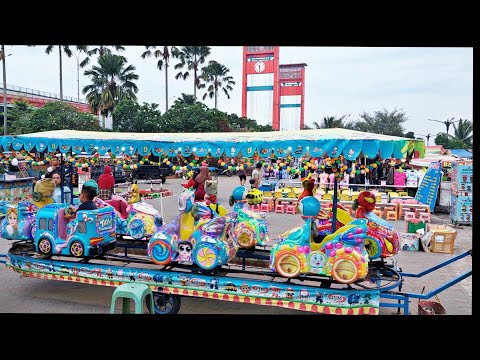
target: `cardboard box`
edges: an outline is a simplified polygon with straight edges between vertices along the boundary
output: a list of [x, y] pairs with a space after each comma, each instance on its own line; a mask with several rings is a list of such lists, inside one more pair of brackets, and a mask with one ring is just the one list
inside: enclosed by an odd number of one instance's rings
[[453, 254], [454, 252], [453, 248], [457, 233], [458, 231], [446, 225], [429, 225], [429, 231], [432, 234], [430, 239], [429, 250], [432, 252], [448, 253]]
[[405, 251], [418, 251], [419, 249], [420, 238], [418, 234], [414, 233], [400, 233], [401, 239], [401, 249]]

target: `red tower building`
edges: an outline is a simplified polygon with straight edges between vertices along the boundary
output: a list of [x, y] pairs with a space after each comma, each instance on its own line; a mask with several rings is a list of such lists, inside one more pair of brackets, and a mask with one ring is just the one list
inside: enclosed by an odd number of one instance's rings
[[280, 130], [280, 103], [279, 68], [279, 47], [275, 46], [244, 46], [243, 57], [242, 105], [242, 117], [247, 117], [256, 120], [259, 125], [271, 125], [274, 130]]
[[280, 87], [279, 95], [280, 119], [280, 130], [296, 130], [304, 128], [304, 108], [305, 86], [305, 68], [308, 64], [302, 63], [296, 64], [280, 65], [279, 81]]

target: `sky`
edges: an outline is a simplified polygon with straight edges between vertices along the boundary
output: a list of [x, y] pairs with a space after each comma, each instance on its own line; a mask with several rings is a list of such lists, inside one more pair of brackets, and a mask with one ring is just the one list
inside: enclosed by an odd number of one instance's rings
[[[372, 114], [376, 111], [397, 109], [403, 111], [408, 119], [404, 125], [405, 131], [413, 131], [416, 136], [432, 134], [429, 145], [433, 145], [436, 133], [446, 131], [446, 125], [426, 119], [445, 121], [452, 118], [473, 120], [473, 47], [293, 47], [281, 46], [279, 52], [280, 64], [306, 63], [305, 88], [305, 124], [311, 126], [314, 121], [320, 123], [324, 117], [350, 115], [347, 120], [356, 120], [362, 112]], [[6, 68], [7, 84], [56, 94], [60, 94], [58, 53], [56, 49], [50, 54], [45, 53], [46, 46], [29, 47], [25, 46], [6, 45]], [[134, 66], [139, 77], [137, 84], [139, 91], [137, 95], [139, 102], [157, 103], [161, 112], [165, 112], [165, 73], [156, 68], [157, 59], [151, 57], [145, 60], [140, 57], [145, 50], [145, 46], [126, 46], [126, 50], [120, 53]], [[218, 98], [218, 109], [230, 114], [235, 113], [241, 116], [242, 60], [243, 46], [212, 46], [210, 55], [206, 60], [215, 60], [228, 68], [236, 84], [230, 94], [230, 99], [223, 95]], [[79, 74], [80, 98], [84, 98], [81, 92], [83, 87], [89, 83], [89, 78], [82, 74], [90, 65], [77, 72], [77, 59], [75, 55], [70, 58], [63, 56], [63, 95], [77, 98], [77, 74]], [[169, 69], [169, 106], [182, 93], [193, 94], [193, 79], [175, 80], [175, 72], [172, 65]], [[204, 102], [208, 107], [214, 108], [214, 100], [207, 98]], [[204, 94], [204, 89], [197, 91], [197, 98]], [[90, 64], [97, 63], [93, 57]], [[85, 57], [81, 53], [79, 61]], [[170, 65], [176, 63], [175, 58]], [[453, 126], [449, 132], [453, 134]]]

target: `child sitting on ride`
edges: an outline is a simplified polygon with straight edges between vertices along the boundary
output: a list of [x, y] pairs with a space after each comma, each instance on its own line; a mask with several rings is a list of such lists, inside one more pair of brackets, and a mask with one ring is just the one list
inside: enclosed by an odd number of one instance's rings
[[129, 198], [128, 203], [131, 204], [142, 201], [141, 200], [141, 197], [139, 192], [139, 188], [136, 182], [133, 185], [132, 183], [131, 189], [129, 194]]
[[71, 219], [75, 217], [77, 212], [83, 210], [95, 210], [99, 208], [94, 200], [98, 192], [98, 187], [97, 183], [93, 180], [88, 180], [83, 186], [79, 198], [81, 203], [77, 208], [74, 206], [69, 206], [64, 209], [65, 219]]
[[205, 192], [204, 201], [206, 205], [207, 205], [215, 211], [219, 216], [223, 216], [227, 214], [228, 213], [227, 211], [222, 205], [218, 204], [217, 199], [217, 195], [218, 181], [216, 180], [206, 180], [205, 183]]
[[55, 183], [53, 179], [49, 178], [45, 178], [36, 182], [32, 196], [33, 204], [37, 206], [39, 209], [49, 204], [54, 203], [53, 195], [55, 188]]

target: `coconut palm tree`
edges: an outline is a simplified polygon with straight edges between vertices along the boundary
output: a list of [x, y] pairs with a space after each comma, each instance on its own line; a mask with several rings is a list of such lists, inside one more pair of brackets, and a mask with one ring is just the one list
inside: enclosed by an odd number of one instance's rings
[[323, 119], [323, 123], [313, 122], [313, 125], [314, 129], [329, 128], [340, 128], [344, 127], [343, 121], [346, 120], [344, 119], [350, 115], [343, 115], [342, 117], [338, 118], [334, 116], [324, 117]]
[[[86, 94], [86, 98], [93, 112], [97, 113], [99, 112], [105, 117], [112, 113], [117, 103], [123, 99], [128, 99], [137, 100], [136, 94], [139, 90], [133, 80], [138, 80], [139, 76], [133, 72], [137, 69], [132, 65], [127, 65], [127, 61], [125, 57], [117, 55], [108, 52], [98, 57], [98, 65], [93, 66], [91, 70], [85, 70], [84, 75], [91, 77], [92, 84], [86, 86], [82, 89], [82, 93]], [[103, 118], [102, 127], [105, 127], [105, 122]]]
[[174, 103], [177, 104], [193, 105], [196, 103], [196, 99], [194, 95], [189, 94], [181, 93], [181, 97], [179, 97], [176, 99]]
[[[97, 55], [101, 56], [107, 53], [111, 53], [113, 51], [109, 48], [110, 46], [109, 46], [99, 45], [99, 46], [87, 51], [86, 50], [87, 57], [79, 64], [82, 68], [88, 65], [90, 61], [90, 57], [94, 56], [92, 55]], [[116, 45], [115, 46], [111, 46], [117, 51], [123, 51], [126, 49], [122, 46]]]
[[[70, 46], [66, 45], [58, 45], [59, 53], [59, 64], [60, 86], [60, 101], [63, 101], [63, 84], [62, 63], [62, 52], [63, 52], [70, 58], [73, 54], [72, 49], [71, 51]], [[78, 45], [77, 44], [76, 49], [81, 52], [87, 52], [88, 48], [86, 45]], [[45, 52], [48, 54], [52, 53], [54, 48], [57, 45], [48, 45], [46, 48]], [[28, 45], [31, 46], [36, 46], [34, 45]]]
[[140, 56], [144, 59], [153, 55], [155, 58], [159, 58], [157, 63], [157, 67], [161, 72], [164, 66], [165, 68], [165, 102], [166, 104], [165, 113], [168, 109], [168, 71], [170, 56], [175, 57], [174, 54], [178, 54], [178, 49], [172, 45], [170, 50], [168, 46], [163, 46], [163, 49], [156, 49], [156, 46], [145, 46], [147, 50]]
[[201, 79], [210, 84], [207, 89], [207, 92], [203, 96], [203, 101], [208, 96], [211, 98], [215, 97], [215, 109], [217, 109], [217, 104], [218, 94], [219, 90], [223, 91], [229, 100], [230, 98], [229, 90], [230, 92], [234, 88], [230, 85], [235, 85], [235, 81], [234, 81], [232, 76], [227, 75], [230, 70], [221, 64], [216, 61], [211, 60], [207, 66], [202, 69], [202, 74], [200, 77]]
[[205, 84], [201, 84], [199, 74], [200, 70], [200, 65], [204, 63], [206, 59], [210, 54], [210, 47], [206, 46], [184, 46], [172, 53], [173, 56], [180, 59], [180, 62], [174, 66], [174, 69], [182, 69], [186, 66], [186, 71], [184, 72], [181, 71], [176, 74], [175, 79], [183, 78], [183, 80], [187, 79], [190, 75], [189, 71], [193, 71], [194, 83], [194, 95], [196, 99], [196, 89], [199, 89], [205, 87]]
[[472, 146], [473, 126], [472, 122], [468, 120], [460, 119], [458, 123], [458, 124], [453, 123], [454, 129], [454, 137], [459, 140], [463, 142], [467, 145]]

